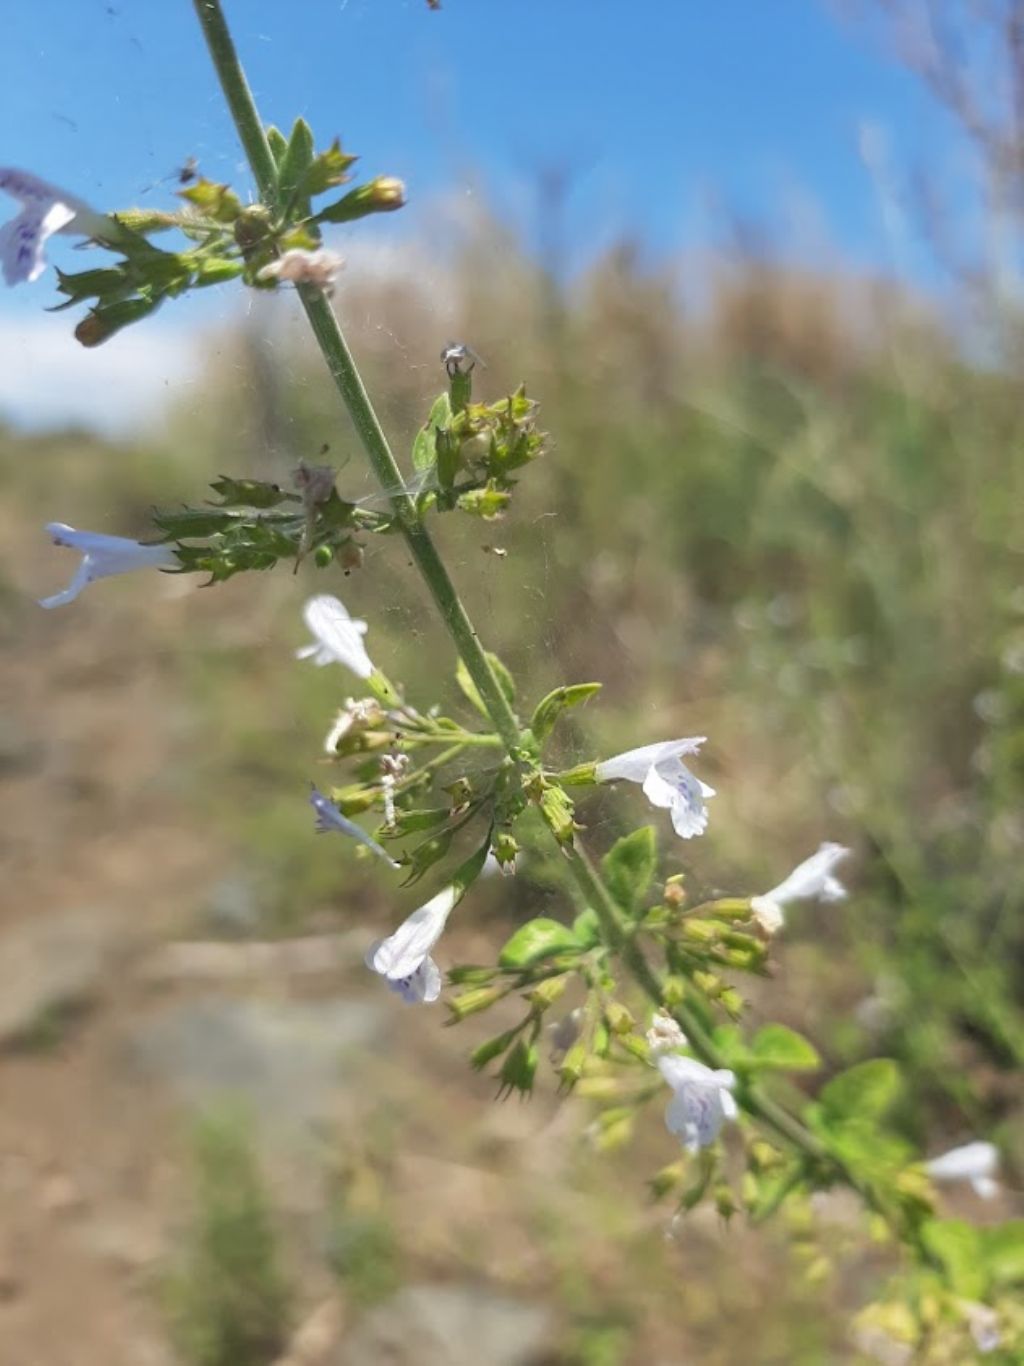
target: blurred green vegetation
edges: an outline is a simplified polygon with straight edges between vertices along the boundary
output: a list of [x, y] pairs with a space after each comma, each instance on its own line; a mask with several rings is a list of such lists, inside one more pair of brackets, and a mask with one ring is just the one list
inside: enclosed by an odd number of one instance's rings
[[291, 1313], [291, 1293], [282, 1270], [279, 1239], [244, 1115], [225, 1110], [208, 1114], [196, 1126], [194, 1135], [195, 1211], [177, 1272], [166, 1281], [163, 1292], [171, 1333], [184, 1361], [193, 1366], [264, 1366], [277, 1358], [285, 1345]]
[[[932, 307], [883, 282], [811, 275], [750, 258], [702, 271], [702, 307], [687, 305], [687, 271], [649, 266], [638, 251], [619, 247], [567, 289], [543, 275], [495, 225], [485, 225], [431, 279], [363, 277], [351, 266], [336, 302], [405, 469], [413, 438], [445, 380], [436, 356], [451, 335], [470, 343], [488, 362], [474, 373], [475, 396], [493, 400], [524, 379], [553, 438], [550, 454], [526, 471], [507, 519], [488, 523], [453, 513], [436, 522], [439, 541], [485, 641], [515, 672], [524, 713], [553, 685], [601, 679], [605, 691], [561, 726], [565, 763], [676, 735], [708, 734], [698, 772], [718, 789], [706, 838], [685, 844], [659, 829], [665, 868], [703, 892], [759, 892], [771, 887], [826, 837], [855, 847], [849, 903], [794, 911], [779, 942], [779, 969], [751, 1009], [808, 1033], [833, 1068], [884, 1054], [906, 1067], [905, 1128], [930, 1152], [964, 1136], [995, 1136], [1013, 1160], [1024, 1043], [1024, 411], [1011, 368], [971, 362]], [[396, 538], [367, 542], [363, 568], [250, 576], [186, 601], [187, 634], [168, 660], [193, 708], [191, 801], [197, 819], [219, 829], [256, 886], [261, 934], [360, 916], [386, 904], [378, 868], [315, 836], [305, 800], [309, 777], [331, 779], [320, 747], [335, 710], [359, 685], [339, 670], [296, 665], [301, 602], [312, 591], [333, 591], [370, 624], [369, 651], [416, 705], [472, 718], [455, 685], [452, 653]], [[140, 535], [149, 503], [191, 499], [218, 473], [286, 480], [299, 457], [336, 463], [343, 496], [374, 496], [345, 415], [286, 298], [257, 300], [246, 324], [210, 339], [201, 384], [157, 440], [114, 452], [81, 435], [4, 440], [3, 481], [18, 515]], [[356, 1300], [379, 1299], [399, 1273], [387, 1219], [339, 1203], [329, 1255]], [[626, 1327], [603, 1297], [569, 1287], [582, 1361], [619, 1361]], [[585, 842], [598, 853], [648, 812], [638, 792], [599, 793], [580, 804]], [[527, 859], [524, 877], [501, 885], [505, 915], [560, 913], [552, 866]], [[473, 896], [480, 917], [465, 932], [501, 941], [496, 882]], [[387, 899], [389, 922], [424, 899], [424, 887]], [[807, 1345], [786, 1360], [821, 1360], [820, 1325], [806, 1324]], [[89, 589], [91, 611], [118, 585]]]
[[[700, 312], [685, 309], [677, 277], [623, 246], [566, 291], [555, 286], [493, 225], [467, 242], [451, 266], [450, 291], [459, 300], [456, 332], [484, 356], [475, 393], [494, 399], [524, 378], [554, 439], [551, 454], [526, 472], [508, 519], [487, 524], [451, 514], [437, 533], [484, 637], [517, 674], [524, 707], [560, 682], [602, 679], [606, 690], [565, 728], [567, 761], [678, 733], [709, 733], [705, 775], [719, 787], [709, 838], [687, 846], [668, 837], [669, 865], [706, 887], [753, 891], [771, 885], [825, 836], [859, 849], [850, 906], [806, 911], [787, 928], [779, 996], [838, 1062], [889, 1051], [908, 1064], [926, 1108], [908, 1107], [908, 1121], [923, 1129], [948, 1105], [950, 1126], [989, 1127], [1009, 1115], [1024, 1047], [1024, 864], [1024, 569], [1022, 417], [1015, 377], [970, 363], [925, 304], [871, 281], [811, 277], [761, 261], [738, 260], [712, 274]], [[281, 921], [293, 924], [331, 893], [333, 860], [313, 858], [290, 783], [306, 775], [331, 712], [355, 681], [291, 664], [295, 604], [310, 587], [334, 589], [371, 624], [371, 648], [417, 703], [459, 706], [447, 647], [396, 541], [368, 543], [364, 568], [348, 578], [303, 568], [296, 584], [248, 582], [238, 596], [272, 639], [212, 640], [183, 664], [211, 722], [202, 786], [255, 855]], [[175, 480], [225, 471], [286, 477], [292, 464], [329, 446], [345, 494], [373, 494], [349, 428], [319, 362], [279, 309], [220, 343], [188, 412], [172, 418]], [[339, 301], [397, 450], [406, 452], [443, 379], [427, 288], [356, 282]], [[591, 842], [604, 846], [635, 813], [628, 793], [584, 807]]]

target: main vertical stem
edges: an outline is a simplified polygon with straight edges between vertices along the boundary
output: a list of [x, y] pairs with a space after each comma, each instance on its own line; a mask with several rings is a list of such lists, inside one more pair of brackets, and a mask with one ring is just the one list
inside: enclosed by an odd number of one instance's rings
[[[508, 753], [515, 752], [520, 743], [520, 728], [444, 565], [410, 495], [332, 309], [320, 291], [307, 286], [298, 287], [306, 314], [334, 381], [354, 423], [382, 489], [388, 495], [404, 537]], [[217, 74], [264, 201], [273, 208], [276, 200], [276, 170], [273, 156], [218, 0], [192, 0]], [[584, 852], [576, 847], [567, 850], [571, 871], [584, 898], [598, 914], [609, 942], [616, 944], [638, 985], [655, 1005], [663, 1005], [660, 979], [625, 926], [621, 912]], [[752, 1082], [742, 1087], [744, 1107], [805, 1156], [820, 1160], [827, 1157], [819, 1141], [791, 1114], [762, 1093]], [[693, 1050], [711, 1067], [723, 1066], [718, 1049], [693, 1013], [682, 1006], [673, 1010], [689, 1038]], [[871, 1190], [834, 1156], [828, 1158], [867, 1203], [886, 1215]]]
[[[322, 292], [309, 286], [298, 287], [306, 314], [332, 377], [347, 408], [383, 490], [387, 493], [407, 544], [507, 751], [518, 749], [521, 729], [446, 569], [419, 514], [414, 500], [404, 489], [404, 479], [335, 316]], [[276, 169], [270, 146], [218, 0], [192, 0], [222, 89], [263, 198], [272, 207], [276, 200]]]

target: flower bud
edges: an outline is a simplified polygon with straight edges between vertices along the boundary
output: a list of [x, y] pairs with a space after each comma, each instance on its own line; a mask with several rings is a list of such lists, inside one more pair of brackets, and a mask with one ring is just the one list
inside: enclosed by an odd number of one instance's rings
[[577, 1042], [572, 1045], [565, 1054], [559, 1069], [561, 1083], [566, 1089], [570, 1089], [578, 1083], [583, 1074], [587, 1058], [587, 1050], [583, 1044]]
[[546, 1010], [562, 996], [568, 983], [568, 978], [565, 974], [548, 978], [535, 986], [527, 995], [529, 1002], [540, 1010]]
[[346, 540], [338, 552], [338, 562], [344, 572], [348, 573], [355, 569], [361, 568], [363, 561], [363, 548], [352, 540]]
[[678, 976], [670, 976], [665, 978], [662, 987], [662, 1003], [669, 1009], [682, 1003], [686, 994], [686, 984], [684, 979]]
[[674, 907], [679, 907], [685, 902], [686, 898], [683, 875], [679, 874], [668, 879], [664, 888], [664, 900], [667, 905]]
[[366, 188], [368, 192], [368, 200], [377, 211], [390, 211], [398, 209], [404, 206], [406, 202], [406, 188], [403, 181], [395, 177], [387, 176], [381, 176], [370, 182]]
[[487, 1010], [505, 995], [503, 988], [492, 986], [475, 987], [455, 997], [449, 998], [446, 1003], [452, 1017], [451, 1023], [456, 1023], [474, 1014]]
[[538, 1059], [538, 1053], [535, 1045], [527, 1043], [520, 1038], [506, 1056], [499, 1075], [499, 1094], [508, 1095], [514, 1090], [525, 1096], [532, 1092]]
[[262, 204], [254, 204], [244, 208], [235, 221], [234, 232], [236, 242], [247, 257], [256, 248], [266, 242], [270, 234], [272, 219], [270, 211]]
[[604, 1017], [611, 1032], [617, 1035], [623, 1035], [633, 1031], [635, 1024], [634, 1018], [630, 1011], [621, 1002], [613, 1001], [607, 1004], [604, 1009]]

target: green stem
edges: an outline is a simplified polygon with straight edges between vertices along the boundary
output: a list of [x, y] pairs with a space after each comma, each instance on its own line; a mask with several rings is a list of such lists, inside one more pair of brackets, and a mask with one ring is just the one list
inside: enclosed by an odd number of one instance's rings
[[[516, 750], [520, 743], [520, 725], [505, 697], [470, 620], [417, 509], [415, 501], [405, 490], [404, 480], [333, 311], [321, 291], [310, 286], [299, 286], [298, 292], [327, 366], [351, 417], [380, 484], [388, 496], [406, 542], [507, 750]], [[265, 132], [218, 0], [193, 0], [215, 70], [262, 197], [273, 207], [276, 200], [276, 168]]]
[[272, 206], [276, 203], [277, 178], [275, 161], [222, 10], [220, 0], [193, 0], [194, 8], [233, 120], [263, 199]]
[[[412, 554], [507, 752], [513, 756], [520, 748], [520, 728], [445, 567], [420, 516], [415, 500], [405, 489], [404, 480], [335, 315], [321, 290], [302, 284], [297, 290], [325, 361]], [[273, 207], [276, 195], [276, 170], [267, 139], [222, 12], [220, 0], [193, 0], [221, 86], [263, 198]], [[619, 947], [626, 965], [651, 1001], [663, 1007], [662, 984], [623, 920], [622, 913], [584, 852], [574, 845], [563, 849], [581, 893], [598, 915], [608, 940]], [[739, 1092], [745, 1108], [797, 1150], [816, 1160], [829, 1160], [871, 1208], [880, 1209], [874, 1193], [827, 1151], [799, 1120], [749, 1082]], [[709, 1067], [724, 1067], [724, 1059], [698, 1017], [683, 1002], [672, 1010], [695, 1052]]]

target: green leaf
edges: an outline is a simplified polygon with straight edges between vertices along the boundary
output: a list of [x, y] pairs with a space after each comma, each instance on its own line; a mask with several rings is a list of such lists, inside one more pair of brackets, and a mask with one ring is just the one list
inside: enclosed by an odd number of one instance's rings
[[266, 130], [266, 137], [276, 164], [279, 167], [287, 151], [288, 142], [281, 131], [275, 125], [269, 125]]
[[305, 120], [300, 117], [294, 123], [287, 147], [278, 168], [278, 198], [282, 208], [295, 207], [295, 202], [301, 197], [299, 193], [305, 179], [313, 164], [315, 150], [312, 132]]
[[1024, 1219], [1007, 1220], [999, 1225], [979, 1230], [982, 1241], [985, 1260], [993, 1282], [1000, 1286], [1024, 1284]]
[[221, 476], [209, 486], [221, 499], [220, 506], [265, 509], [273, 508], [284, 502], [296, 502], [300, 501], [295, 495], [282, 491], [276, 483], [247, 479], [236, 479], [225, 476]]
[[926, 1221], [921, 1230], [924, 1245], [943, 1264], [955, 1292], [974, 1301], [983, 1298], [987, 1289], [987, 1276], [982, 1257], [980, 1232], [962, 1220], [933, 1220]]
[[412, 460], [414, 468], [418, 471], [426, 471], [433, 467], [436, 460], [436, 441], [438, 429], [447, 427], [451, 420], [451, 407], [449, 395], [444, 392], [433, 404], [426, 423], [418, 432], [412, 448]]
[[900, 1090], [900, 1076], [898, 1066], [890, 1059], [874, 1059], [859, 1064], [833, 1078], [822, 1090], [818, 1098], [826, 1117], [833, 1120], [851, 1117], [865, 1119], [879, 1118], [891, 1105]]
[[515, 932], [502, 948], [498, 961], [503, 968], [520, 969], [528, 967], [554, 954], [579, 947], [572, 931], [565, 925], [552, 919], [541, 917], [528, 922]]
[[638, 909], [647, 892], [655, 872], [657, 856], [654, 827], [643, 827], [620, 839], [602, 860], [602, 868], [611, 894], [621, 907], [631, 914]]
[[154, 523], [168, 539], [205, 538], [226, 530], [241, 514], [228, 511], [188, 507], [178, 510], [156, 509], [153, 514]]
[[762, 1067], [789, 1070], [813, 1070], [821, 1066], [821, 1059], [813, 1045], [800, 1034], [781, 1024], [769, 1024], [760, 1030], [751, 1042], [751, 1052], [756, 1064]]
[[592, 947], [600, 942], [600, 921], [596, 912], [591, 908], [587, 908], [576, 917], [572, 926], [572, 934], [580, 946], [586, 948]]
[[[489, 718], [489, 714], [477, 688], [463, 660], [459, 658], [456, 670], [456, 679], [465, 696], [484, 716]], [[500, 689], [511, 706], [515, 700], [515, 684], [511, 673], [498, 657], [490, 652], [485, 652], [488, 660], [495, 675]]]
[[548, 694], [536, 707], [530, 724], [530, 728], [538, 742], [542, 744], [549, 735], [563, 712], [586, 702], [602, 688], [600, 682], [561, 686]]

